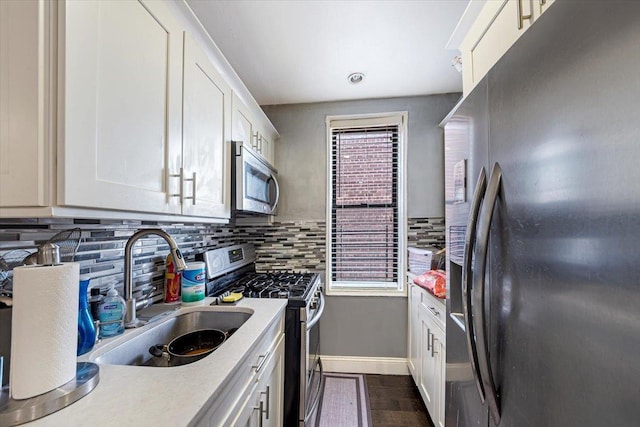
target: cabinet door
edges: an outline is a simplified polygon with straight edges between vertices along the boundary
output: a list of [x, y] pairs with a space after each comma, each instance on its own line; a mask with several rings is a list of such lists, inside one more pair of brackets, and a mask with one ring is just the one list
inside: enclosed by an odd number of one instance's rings
[[432, 332], [433, 336], [432, 340], [434, 364], [434, 406], [432, 414], [432, 420], [437, 427], [444, 427], [445, 409], [445, 347], [446, 349], [445, 335], [441, 329], [435, 328]]
[[408, 342], [408, 365], [415, 382], [418, 384], [419, 380], [419, 361], [420, 355], [419, 348], [421, 329], [418, 313], [418, 307], [420, 300], [420, 289], [414, 284], [409, 283], [409, 322], [408, 329], [409, 333]]
[[59, 204], [66, 205], [163, 213], [181, 213], [180, 199], [169, 197], [169, 173], [176, 173], [181, 165], [182, 51], [182, 29], [166, 3], [154, 1], [86, 1], [65, 1], [62, 26], [64, 37], [61, 41], [63, 88], [64, 121], [61, 127], [62, 156], [59, 163]]
[[46, 60], [48, 50], [45, 43], [48, 30], [48, 14], [53, 4], [43, 1], [2, 0], [0, 4], [0, 206], [47, 206], [49, 199], [48, 189], [49, 139], [48, 127], [49, 97], [49, 69]]
[[282, 426], [283, 405], [284, 377], [283, 369], [284, 365], [284, 339], [282, 339], [276, 349], [272, 360], [269, 364], [260, 380], [261, 387], [259, 387], [260, 400], [262, 401], [264, 410], [262, 414], [263, 418], [262, 426], [267, 427], [278, 427]]
[[[237, 415], [233, 420], [223, 422], [223, 425], [240, 426], [247, 427], [268, 426], [279, 427], [282, 425], [284, 378], [284, 336], [281, 336], [278, 343], [275, 347], [273, 353], [265, 363], [258, 375], [257, 382], [249, 396], [243, 404], [238, 410]], [[220, 420], [211, 418], [211, 426], [220, 425]]]
[[255, 149], [255, 142], [253, 122], [252, 116], [248, 108], [237, 95], [238, 94], [233, 93], [232, 104], [232, 141], [241, 141]]
[[[461, 49], [463, 57], [463, 86], [464, 96], [468, 95], [473, 88], [487, 73], [493, 66], [528, 28], [533, 21], [535, 8], [530, 0], [497, 0], [486, 2], [480, 14], [464, 40]], [[528, 15], [531, 18], [525, 19]]]
[[437, 372], [434, 355], [435, 355], [435, 349], [432, 350], [435, 326], [424, 309], [419, 307], [420, 311], [421, 337], [421, 349], [419, 390], [423, 398], [425, 404], [432, 418], [435, 419], [435, 412], [436, 390], [435, 384], [437, 380]]
[[[531, 2], [523, 0], [503, 0], [502, 7], [489, 27], [472, 50], [474, 83], [482, 79], [493, 65], [497, 62], [524, 32], [531, 24], [532, 19], [522, 20], [522, 27], [520, 28], [519, 22], [524, 15], [532, 15]], [[522, 10], [518, 7], [522, 4]]]
[[188, 215], [226, 218], [230, 218], [230, 124], [231, 90], [218, 73], [206, 55], [189, 36], [185, 33], [184, 58], [183, 146], [183, 172], [185, 180], [183, 188], [183, 214]]

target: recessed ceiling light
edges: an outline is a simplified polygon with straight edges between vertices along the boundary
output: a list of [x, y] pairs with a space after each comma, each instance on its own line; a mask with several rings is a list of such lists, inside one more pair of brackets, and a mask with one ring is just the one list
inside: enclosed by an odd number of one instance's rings
[[352, 84], [357, 84], [362, 82], [364, 78], [364, 74], [359, 72], [357, 72], [350, 74], [348, 77], [348, 81]]

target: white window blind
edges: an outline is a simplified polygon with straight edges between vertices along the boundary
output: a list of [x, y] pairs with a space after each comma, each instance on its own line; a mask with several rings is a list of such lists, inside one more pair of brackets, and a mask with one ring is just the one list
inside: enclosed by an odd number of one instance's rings
[[399, 147], [400, 129], [398, 124], [378, 125], [368, 126], [354, 126], [330, 129], [331, 192], [330, 221], [330, 264], [329, 273], [333, 287], [398, 289], [399, 277], [399, 238], [400, 234], [399, 211]]

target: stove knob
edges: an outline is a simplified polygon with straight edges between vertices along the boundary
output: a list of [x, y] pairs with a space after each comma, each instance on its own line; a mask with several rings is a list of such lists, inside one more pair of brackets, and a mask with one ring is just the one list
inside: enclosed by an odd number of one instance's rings
[[314, 297], [311, 302], [310, 304], [310, 308], [312, 309], [316, 309], [317, 307], [318, 300]]

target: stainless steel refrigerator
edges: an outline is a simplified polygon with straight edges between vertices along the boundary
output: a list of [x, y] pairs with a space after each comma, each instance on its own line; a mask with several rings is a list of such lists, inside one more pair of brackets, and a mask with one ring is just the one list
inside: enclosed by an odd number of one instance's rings
[[519, 40], [449, 117], [445, 125], [446, 221], [449, 278], [446, 339], [446, 426], [562, 427], [573, 426], [640, 426], [640, 1], [557, 1]]

